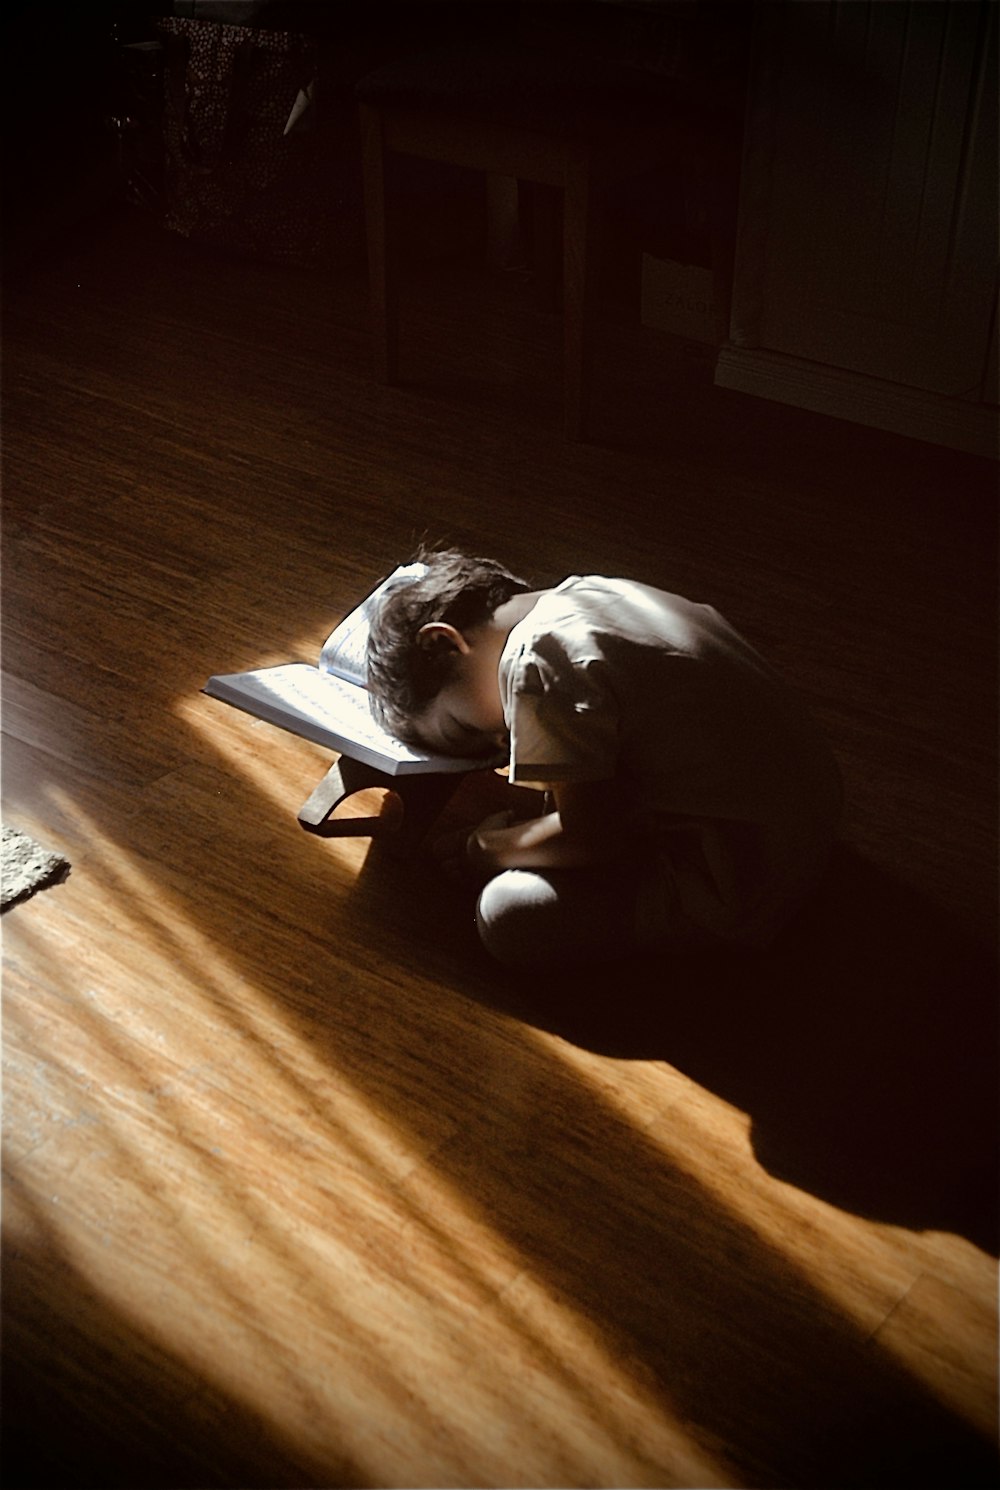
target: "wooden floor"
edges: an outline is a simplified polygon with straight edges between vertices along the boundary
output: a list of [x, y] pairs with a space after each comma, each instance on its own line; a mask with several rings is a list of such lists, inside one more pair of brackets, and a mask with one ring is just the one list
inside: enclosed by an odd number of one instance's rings
[[[402, 389], [371, 383], [363, 272], [324, 276], [210, 255], [127, 215], [100, 220], [7, 284], [4, 326], [4, 819], [69, 855], [70, 876], [4, 915], [4, 1482], [6, 1486], [863, 1486], [996, 1484], [995, 469], [972, 458], [713, 389], [710, 355], [609, 314], [600, 330], [592, 445], [560, 440], [559, 321], [536, 310], [522, 282], [450, 264], [413, 267], [404, 294]], [[325, 766], [324, 754], [201, 695], [208, 674], [316, 654], [330, 625], [425, 534], [494, 553], [542, 584], [581, 569], [631, 575], [715, 604], [801, 688], [832, 737], [848, 782], [846, 843], [822, 895], [779, 949], [742, 966], [622, 963], [577, 981], [506, 979], [484, 963], [466, 901], [421, 862], [397, 862], [367, 841], [310, 839], [294, 814]]]

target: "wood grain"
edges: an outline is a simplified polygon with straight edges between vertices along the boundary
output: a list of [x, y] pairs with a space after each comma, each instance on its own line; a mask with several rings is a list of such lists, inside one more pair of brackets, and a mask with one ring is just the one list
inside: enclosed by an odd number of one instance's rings
[[[708, 354], [606, 313], [594, 348], [594, 443], [568, 447], [558, 435], [560, 328], [525, 286], [459, 264], [407, 268], [406, 314], [419, 319], [420, 365], [395, 389], [371, 381], [365, 281], [209, 256], [126, 215], [101, 220], [10, 285], [5, 309], [4, 816], [72, 859], [70, 878], [4, 916], [4, 1480], [8, 1486], [868, 1486], [996, 1483], [995, 470], [971, 458], [714, 389]], [[845, 844], [823, 893], [780, 949], [736, 964], [635, 960], [577, 977], [509, 980], [483, 960], [464, 893], [360, 840], [314, 840], [294, 822], [327, 757], [200, 694], [209, 673], [315, 654], [331, 624], [425, 533], [494, 553], [542, 584], [581, 569], [629, 574], [715, 604], [800, 687], [832, 736], [849, 788]], [[465, 787], [465, 810], [500, 783]]]

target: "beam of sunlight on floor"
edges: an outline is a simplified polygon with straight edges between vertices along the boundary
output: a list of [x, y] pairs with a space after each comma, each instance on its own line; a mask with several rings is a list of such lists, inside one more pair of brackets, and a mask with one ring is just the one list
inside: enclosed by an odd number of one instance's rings
[[[184, 898], [147, 862], [123, 849], [65, 793], [52, 789], [59, 809], [89, 849], [58, 911], [90, 928], [71, 942], [85, 951], [70, 964], [59, 945], [57, 917], [25, 919], [11, 927], [6, 1062], [10, 1123], [28, 1122], [7, 1153], [12, 1176], [11, 1236], [20, 1250], [57, 1250], [67, 1269], [146, 1337], [199, 1372], [211, 1386], [252, 1407], [315, 1465], [328, 1461], [332, 1442], [382, 1483], [473, 1483], [493, 1464], [508, 1483], [662, 1483], [663, 1464], [683, 1465], [686, 1483], [732, 1484], [673, 1412], [664, 1392], [637, 1379], [598, 1328], [532, 1276], [523, 1257], [472, 1195], [446, 1177], [330, 1056], [330, 1046], [314, 1049], [272, 995], [250, 984], [232, 955], [197, 924]], [[49, 997], [31, 999], [36, 981]]]
[[[239, 777], [277, 811], [280, 821], [293, 821], [300, 806], [332, 763], [332, 753], [219, 701], [201, 695], [183, 696], [177, 701], [177, 714], [208, 748], [224, 761], [226, 769]], [[355, 876], [361, 871], [371, 840], [365, 836], [324, 839], [325, 849], [341, 870]], [[348, 799], [338, 816], [361, 816], [372, 807]]]

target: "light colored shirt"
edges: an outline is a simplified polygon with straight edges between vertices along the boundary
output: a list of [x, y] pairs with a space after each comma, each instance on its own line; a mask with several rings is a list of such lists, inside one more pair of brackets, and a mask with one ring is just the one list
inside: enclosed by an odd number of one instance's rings
[[639, 840], [654, 846], [667, 893], [697, 926], [744, 940], [765, 939], [826, 856], [841, 809], [840, 777], [828, 744], [795, 694], [715, 609], [632, 581], [574, 575], [541, 596], [527, 616], [510, 631], [498, 672], [510, 738], [510, 780], [521, 785], [607, 780], [619, 796], [624, 820]]

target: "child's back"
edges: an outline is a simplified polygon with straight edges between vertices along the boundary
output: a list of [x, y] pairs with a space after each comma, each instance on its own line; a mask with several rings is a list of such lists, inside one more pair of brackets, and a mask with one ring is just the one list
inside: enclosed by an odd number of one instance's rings
[[780, 921], [799, 884], [810, 881], [827, 853], [841, 812], [840, 778], [830, 748], [796, 696], [715, 609], [634, 582], [591, 576], [572, 577], [544, 595], [511, 632], [500, 663], [501, 690], [511, 734], [511, 779], [518, 783], [613, 779], [621, 808], [640, 835], [654, 841], [679, 891], [682, 908], [702, 929], [742, 940], [761, 940]]

